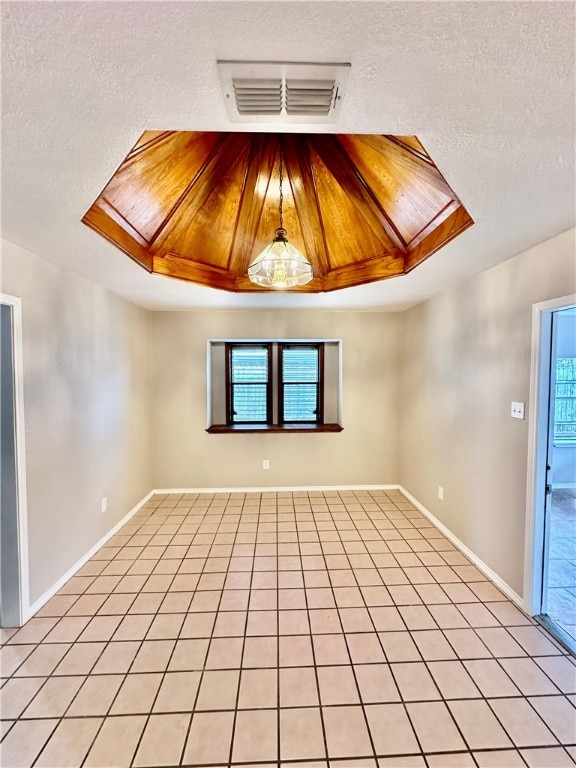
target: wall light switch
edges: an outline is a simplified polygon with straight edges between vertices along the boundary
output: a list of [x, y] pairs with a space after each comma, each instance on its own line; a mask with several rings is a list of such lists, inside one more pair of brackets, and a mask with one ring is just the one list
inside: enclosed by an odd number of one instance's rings
[[101, 513], [104, 514], [107, 510], [107, 497], [103, 497], [101, 501]]
[[262, 464], [262, 468], [265, 470], [268, 470], [270, 466], [269, 460], [263, 460]]
[[442, 486], [438, 486], [438, 496], [439, 500], [443, 500], [444, 496], [444, 490]]
[[514, 418], [524, 420], [524, 412], [525, 404], [522, 402], [511, 402], [511, 417]]

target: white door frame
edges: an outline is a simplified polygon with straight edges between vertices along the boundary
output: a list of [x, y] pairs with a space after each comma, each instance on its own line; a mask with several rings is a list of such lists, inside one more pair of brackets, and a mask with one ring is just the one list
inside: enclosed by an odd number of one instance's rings
[[30, 602], [29, 595], [29, 565], [26, 472], [24, 401], [22, 325], [22, 303], [20, 298], [0, 293], [0, 303], [12, 307], [12, 327], [14, 387], [15, 444], [16, 454], [17, 512], [18, 517], [17, 526], [18, 531], [20, 620], [21, 624], [25, 623], [29, 617]]
[[576, 305], [576, 294], [571, 294], [535, 304], [532, 308], [532, 344], [529, 413], [527, 484], [524, 582], [524, 600], [525, 610], [531, 615], [537, 615], [540, 611], [544, 560], [543, 556], [544, 534], [546, 467], [549, 416], [551, 335], [552, 313], [556, 311]]

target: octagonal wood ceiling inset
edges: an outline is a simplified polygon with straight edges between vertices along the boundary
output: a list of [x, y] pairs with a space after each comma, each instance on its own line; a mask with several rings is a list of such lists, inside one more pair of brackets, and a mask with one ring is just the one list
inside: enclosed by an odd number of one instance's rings
[[246, 272], [251, 261], [271, 242], [278, 224], [280, 147], [284, 158], [284, 223], [289, 239], [308, 259], [313, 266], [314, 280], [291, 291], [320, 292], [358, 285], [407, 273], [474, 223], [416, 136], [240, 133], [145, 131], [82, 220], [150, 272], [236, 292], [266, 290], [250, 282]]

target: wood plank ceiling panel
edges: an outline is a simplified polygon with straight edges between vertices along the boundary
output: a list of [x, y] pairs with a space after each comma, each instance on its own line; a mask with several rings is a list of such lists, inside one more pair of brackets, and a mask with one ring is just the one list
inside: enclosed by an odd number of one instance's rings
[[284, 161], [283, 218], [289, 241], [311, 261], [315, 278], [308, 284], [291, 290], [307, 292], [329, 291], [404, 274], [474, 223], [416, 136], [403, 136], [145, 131], [84, 217], [82, 221], [149, 271], [230, 291], [263, 291], [247, 279], [248, 264], [270, 243], [279, 224], [279, 162], [281, 153]]
[[134, 149], [127, 157], [106, 187], [104, 197], [148, 243], [152, 242], [156, 233], [170, 214], [182, 194], [211, 154], [219, 140], [218, 133], [167, 132]]
[[[359, 262], [394, 251], [394, 246], [388, 238], [373, 210], [354, 194], [353, 184], [347, 184], [349, 176], [342, 176], [343, 186], [326, 166], [321, 157], [316, 153], [316, 144], [311, 152], [312, 167], [317, 187], [328, 252], [330, 269], [336, 269]], [[330, 154], [323, 151], [323, 157], [330, 158]]]
[[381, 140], [376, 144], [370, 136], [366, 137], [362, 136], [352, 143], [348, 137], [341, 137], [341, 143], [367, 185], [379, 201], [407, 246], [413, 239], [453, 198], [451, 191], [434, 166], [422, 161], [410, 151], [383, 137], [376, 137]]
[[230, 252], [235, 234], [235, 224], [244, 182], [249, 148], [246, 144], [233, 154], [230, 164], [224, 169], [216, 184], [210, 186], [202, 197], [194, 187], [188, 192], [169, 223], [162, 237], [161, 253], [170, 253], [203, 264], [228, 269]]

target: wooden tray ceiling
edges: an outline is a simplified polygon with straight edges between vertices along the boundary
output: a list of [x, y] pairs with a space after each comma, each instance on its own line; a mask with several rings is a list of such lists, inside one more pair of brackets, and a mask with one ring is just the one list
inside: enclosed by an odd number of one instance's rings
[[405, 274], [474, 223], [416, 136], [240, 133], [145, 131], [82, 220], [150, 272], [236, 292], [266, 290], [250, 282], [246, 274], [250, 262], [271, 242], [278, 224], [279, 182], [279, 148], [282, 141], [285, 167], [284, 194], [284, 222], [289, 240], [311, 261], [315, 277], [309, 284], [289, 290], [309, 292], [329, 291]]

